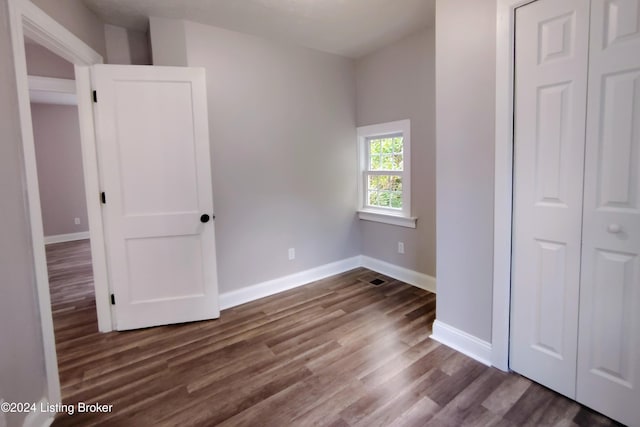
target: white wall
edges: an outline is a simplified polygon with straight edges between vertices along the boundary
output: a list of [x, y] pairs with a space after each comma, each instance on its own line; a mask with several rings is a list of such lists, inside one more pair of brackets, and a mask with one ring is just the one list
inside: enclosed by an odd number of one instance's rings
[[[356, 193], [355, 74], [353, 60], [312, 50], [284, 45], [218, 28], [186, 22], [187, 65], [206, 68], [211, 138], [212, 166], [220, 292], [237, 289], [360, 254], [359, 224], [355, 214], [357, 197]], [[288, 262], [287, 249], [295, 246], [297, 259]]]
[[438, 320], [468, 333], [484, 341], [491, 341], [493, 240], [495, 80], [496, 0], [436, 0], [436, 62], [437, 184], [437, 251], [438, 295], [437, 316]]
[[[0, 2], [0, 78], [0, 134], [2, 138], [0, 145], [0, 227], [0, 398], [11, 402], [36, 402], [46, 394], [46, 380], [44, 368], [44, 355], [37, 304], [34, 265], [31, 250], [23, 167], [22, 149], [13, 58], [8, 20], [7, 2]], [[20, 425], [25, 414], [11, 414], [6, 414], [9, 426]]]
[[[412, 191], [412, 215], [418, 217], [417, 228], [413, 229], [361, 220], [363, 254], [381, 260], [432, 276], [436, 276], [436, 217], [435, 200], [436, 182], [435, 141], [435, 28], [431, 27], [358, 60], [356, 66], [357, 88], [357, 125], [361, 126], [404, 119], [411, 119]], [[398, 241], [404, 242], [405, 255], [397, 254]]]

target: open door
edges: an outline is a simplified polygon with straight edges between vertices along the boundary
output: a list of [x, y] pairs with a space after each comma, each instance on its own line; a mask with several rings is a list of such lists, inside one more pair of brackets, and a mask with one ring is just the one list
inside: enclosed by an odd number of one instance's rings
[[122, 330], [217, 318], [219, 314], [212, 191], [205, 75], [204, 69], [146, 66], [95, 65], [93, 69], [94, 99], [99, 166], [102, 184], [103, 212], [108, 269], [117, 330]]

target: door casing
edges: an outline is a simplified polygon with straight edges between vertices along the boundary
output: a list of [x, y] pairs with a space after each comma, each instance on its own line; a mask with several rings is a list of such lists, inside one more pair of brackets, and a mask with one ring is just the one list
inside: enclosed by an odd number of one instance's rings
[[513, 155], [514, 131], [513, 122], [514, 112], [515, 10], [536, 0], [497, 0], [496, 65], [495, 145], [494, 192], [494, 251], [492, 329], [492, 365], [504, 371], [509, 370], [509, 346], [511, 283], [511, 262], [513, 183]]
[[113, 331], [111, 308], [108, 297], [109, 291], [101, 209], [97, 202], [100, 188], [95, 141], [95, 130], [91, 99], [91, 83], [90, 66], [103, 63], [103, 57], [32, 3], [25, 0], [8, 0], [9, 22], [11, 33], [22, 141], [25, 177], [27, 190], [28, 210], [38, 303], [42, 334], [45, 364], [47, 401], [52, 404], [61, 403], [61, 395], [49, 287], [37, 172], [24, 41], [26, 36], [74, 64], [76, 79], [84, 179], [89, 223], [98, 325], [100, 332]]

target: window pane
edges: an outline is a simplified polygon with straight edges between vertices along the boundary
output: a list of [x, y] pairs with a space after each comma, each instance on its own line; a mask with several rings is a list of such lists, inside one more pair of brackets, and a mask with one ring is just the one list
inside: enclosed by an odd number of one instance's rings
[[390, 189], [393, 191], [402, 191], [402, 178], [397, 176], [392, 176], [394, 177], [391, 177]]
[[403, 151], [403, 137], [396, 137], [394, 138], [393, 139], [393, 149], [394, 153], [402, 153]]
[[382, 155], [381, 159], [382, 165], [381, 169], [384, 170], [393, 170], [393, 159], [391, 155]]
[[391, 138], [386, 138], [382, 140], [382, 153], [387, 154], [391, 154], [393, 151], [393, 139]]
[[371, 206], [378, 206], [378, 193], [375, 191], [369, 191], [368, 194], [368, 204]]
[[389, 176], [381, 176], [381, 189], [386, 190], [390, 190], [393, 177]]
[[392, 160], [392, 170], [403, 170], [403, 156], [400, 154], [394, 154]]
[[380, 207], [396, 209], [402, 209], [402, 177], [390, 175], [369, 175], [367, 178], [367, 196], [366, 205], [374, 207]]
[[370, 161], [370, 170], [380, 170], [381, 168], [381, 157], [378, 155], [374, 155], [376, 156], [371, 156]]
[[376, 190], [380, 189], [380, 177], [378, 176], [369, 176], [368, 179], [368, 190]]
[[369, 153], [368, 166], [369, 170], [379, 171], [377, 170], [402, 171], [403, 169], [403, 136], [392, 137], [371, 139], [368, 140], [369, 148]]
[[381, 143], [380, 139], [373, 139], [369, 141], [370, 145], [370, 155], [380, 154], [381, 152]]
[[391, 207], [394, 208], [402, 208], [402, 193], [400, 192], [392, 192], [391, 195]]
[[389, 207], [390, 199], [390, 192], [388, 191], [382, 191], [378, 193], [378, 206], [385, 207]]

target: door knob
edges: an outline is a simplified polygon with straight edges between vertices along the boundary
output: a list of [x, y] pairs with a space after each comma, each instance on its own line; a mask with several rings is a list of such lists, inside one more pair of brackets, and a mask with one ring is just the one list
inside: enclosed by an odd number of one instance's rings
[[607, 228], [608, 232], [614, 234], [620, 233], [622, 231], [622, 227], [618, 224], [617, 224], [613, 223], [615, 224], [610, 224]]
[[207, 214], [203, 214], [202, 216], [201, 214], [200, 220], [202, 223], [206, 223], [210, 220], [210, 216]]

